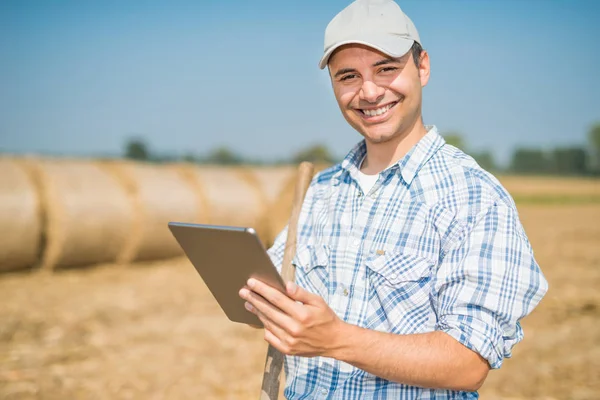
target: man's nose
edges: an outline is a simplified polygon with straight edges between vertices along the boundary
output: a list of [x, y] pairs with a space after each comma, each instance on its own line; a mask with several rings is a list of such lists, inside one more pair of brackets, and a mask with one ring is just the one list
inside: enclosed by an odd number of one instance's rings
[[385, 89], [376, 85], [376, 84], [371, 81], [367, 81], [365, 80], [362, 86], [359, 94], [360, 98], [366, 101], [371, 103], [375, 103], [382, 99], [385, 93]]

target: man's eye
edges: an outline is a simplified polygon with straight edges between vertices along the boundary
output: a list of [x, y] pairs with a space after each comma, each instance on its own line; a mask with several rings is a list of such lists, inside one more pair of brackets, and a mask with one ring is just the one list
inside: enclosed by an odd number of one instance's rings
[[354, 74], [351, 74], [343, 76], [340, 80], [343, 81], [349, 80], [354, 78], [357, 76]]
[[388, 72], [393, 71], [398, 69], [395, 67], [385, 67], [381, 69], [381, 72]]

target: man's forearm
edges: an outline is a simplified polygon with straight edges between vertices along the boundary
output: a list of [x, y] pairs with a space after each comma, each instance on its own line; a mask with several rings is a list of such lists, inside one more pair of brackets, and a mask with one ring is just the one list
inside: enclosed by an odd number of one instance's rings
[[398, 335], [370, 330], [346, 324], [339, 337], [339, 342], [331, 356], [384, 379], [415, 386], [440, 389], [475, 391], [481, 386], [489, 370], [487, 362], [477, 354], [465, 347], [450, 336], [442, 332], [406, 335]]

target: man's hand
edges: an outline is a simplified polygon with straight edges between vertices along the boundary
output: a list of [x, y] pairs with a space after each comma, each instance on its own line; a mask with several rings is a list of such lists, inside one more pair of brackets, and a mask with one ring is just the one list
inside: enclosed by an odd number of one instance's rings
[[294, 355], [310, 357], [317, 356], [330, 356], [340, 345], [341, 333], [346, 325], [325, 302], [322, 298], [303, 289], [291, 282], [286, 287], [287, 295], [264, 283], [250, 278], [247, 287], [240, 290], [239, 295], [246, 300], [246, 308], [260, 318], [265, 327], [265, 340], [282, 353], [288, 355]]
[[485, 359], [463, 345], [446, 333], [437, 331], [425, 333], [401, 335], [376, 331], [349, 324], [339, 319], [321, 297], [310, 293], [294, 284], [287, 284], [287, 295], [261, 282], [250, 279], [247, 286], [239, 291], [240, 296], [247, 301], [246, 307], [259, 317], [265, 327], [265, 340], [285, 355], [294, 355], [310, 357], [319, 356], [334, 358], [352, 365], [381, 378], [410, 385], [440, 389], [475, 391], [480, 387], [490, 369]]

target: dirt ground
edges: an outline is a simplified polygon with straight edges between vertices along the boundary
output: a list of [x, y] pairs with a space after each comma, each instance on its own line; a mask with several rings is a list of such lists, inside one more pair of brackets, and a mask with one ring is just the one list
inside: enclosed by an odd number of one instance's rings
[[[0, 277], [0, 399], [258, 399], [266, 346], [261, 332], [229, 322], [189, 263], [180, 259], [135, 265], [123, 268], [107, 265], [84, 269], [58, 272], [53, 275], [5, 274]], [[516, 346], [513, 357], [498, 371], [492, 372], [480, 393], [482, 399], [598, 399], [600, 391], [600, 205], [576, 206], [521, 206], [521, 217], [532, 242], [538, 260], [550, 283], [550, 292], [533, 314], [524, 320], [525, 340]]]

